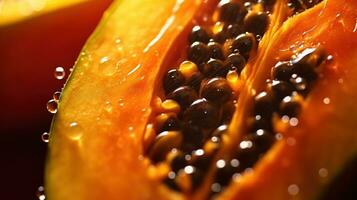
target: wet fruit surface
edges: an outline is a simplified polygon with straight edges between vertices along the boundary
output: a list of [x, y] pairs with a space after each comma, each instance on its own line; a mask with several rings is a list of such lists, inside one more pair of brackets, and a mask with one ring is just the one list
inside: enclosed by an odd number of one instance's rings
[[[79, 199], [94, 198], [100, 194], [110, 199], [121, 195], [129, 199], [140, 199], [150, 196], [159, 199], [183, 198], [194, 199], [263, 199], [271, 196], [277, 199], [315, 199], [342, 167], [357, 151], [354, 146], [345, 146], [347, 142], [357, 142], [353, 132], [355, 126], [351, 119], [343, 121], [351, 110], [357, 109], [352, 101], [342, 104], [340, 92], [349, 97], [355, 97], [355, 83], [344, 75], [345, 69], [355, 73], [352, 68], [356, 62], [352, 55], [356, 52], [353, 28], [355, 24], [352, 9], [342, 6], [346, 3], [355, 8], [356, 4], [351, 0], [323, 2], [283, 1], [221, 1], [195, 2], [184, 1], [178, 6], [174, 1], [156, 2], [141, 7], [131, 1], [118, 7], [113, 17], [109, 18], [109, 24], [123, 17], [130, 22], [134, 22], [132, 32], [124, 32], [117, 23], [114, 28], [103, 29], [111, 34], [121, 36], [122, 41], [134, 41], [134, 47], [123, 42], [123, 48], [130, 48], [114, 57], [126, 63], [125, 67], [113, 68], [114, 72], [98, 75], [95, 71], [97, 65], [93, 58], [82, 57], [84, 64], [79, 64], [82, 70], [70, 80], [67, 94], [60, 104], [53, 130], [59, 134], [57, 144], [61, 142], [76, 151], [74, 155], [68, 151], [60, 153], [59, 147], [53, 144], [52, 155], [62, 154], [51, 162], [47, 170], [61, 174], [71, 169], [68, 165], [65, 170], [56, 169], [53, 164], [79, 160], [76, 171], [88, 171], [74, 180], [80, 185], [98, 192], [90, 195], [87, 190], [77, 194]], [[88, 111], [76, 108], [82, 101], [73, 95], [79, 91], [83, 99], [93, 86], [104, 82], [103, 86], [99, 87], [93, 105], [105, 102], [105, 109], [89, 109], [89, 118], [79, 113]], [[105, 188], [111, 193], [102, 193], [86, 180], [93, 170], [99, 170], [107, 177], [125, 177], [126, 183], [116, 179], [109, 182], [100, 181], [94, 185]], [[137, 13], [154, 13], [152, 17], [139, 22], [134, 16], [119, 14], [128, 8], [142, 9]], [[79, 131], [67, 125], [74, 121], [78, 125], [97, 124], [93, 127], [86, 127], [86, 131]], [[94, 45], [87, 50], [110, 55], [107, 48], [98, 48]], [[60, 186], [50, 172], [49, 176], [52, 192]], [[338, 130], [342, 130], [346, 136], [334, 142]], [[135, 43], [138, 31], [145, 42]], [[337, 43], [347, 45], [347, 55], [341, 54], [344, 50]], [[174, 7], [174, 17], [164, 11]], [[339, 31], [341, 19], [347, 31]], [[151, 41], [147, 35], [157, 35], [161, 36]], [[129, 189], [142, 192], [122, 194]], [[343, 11], [344, 15], [339, 20], [335, 14]], [[338, 89], [341, 82], [347, 84], [345, 89]], [[105, 33], [97, 35], [99, 41], [105, 38]], [[98, 158], [105, 159], [93, 165], [92, 161]], [[133, 52], [139, 53], [132, 58], [125, 60]], [[327, 162], [332, 154], [337, 161]], [[153, 12], [159, 4], [163, 9]], [[66, 198], [66, 193], [54, 197]], [[108, 153], [108, 157], [102, 158], [103, 153]], [[81, 72], [90, 76], [83, 78]], [[333, 30], [333, 34], [328, 32], [327, 28]], [[311, 112], [316, 109], [322, 112]], [[130, 174], [134, 170], [138, 173]]]

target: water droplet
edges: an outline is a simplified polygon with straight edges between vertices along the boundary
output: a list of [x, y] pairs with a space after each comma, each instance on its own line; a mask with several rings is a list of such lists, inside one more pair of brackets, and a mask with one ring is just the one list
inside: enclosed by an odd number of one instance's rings
[[328, 55], [326, 59], [326, 60], [328, 63], [332, 62], [333, 58], [333, 56], [332, 55]]
[[217, 193], [221, 191], [221, 185], [218, 183], [214, 183], [211, 185], [211, 189], [212, 191]]
[[286, 138], [288, 139], [286, 140], [288, 145], [293, 146], [296, 144], [296, 139], [292, 137], [288, 137], [290, 138]]
[[299, 192], [300, 189], [299, 189], [298, 185], [294, 184], [292, 184], [288, 186], [288, 193], [293, 196], [296, 196]]
[[134, 127], [133, 126], [129, 126], [128, 129], [129, 131], [133, 131], [134, 129]]
[[102, 73], [103, 74], [106, 76], [110, 76], [115, 75], [113, 74], [117, 71], [117, 67], [116, 65], [110, 57], [106, 56], [104, 57], [102, 57], [99, 61], [99, 69]]
[[290, 119], [289, 122], [290, 125], [293, 126], [293, 127], [298, 125], [299, 121], [297, 118], [294, 117]]
[[175, 179], [176, 175], [176, 173], [171, 171], [168, 173], [168, 177], [171, 179]]
[[282, 140], [283, 139], [283, 135], [281, 133], [277, 133], [275, 136], [276, 139], [278, 140]]
[[55, 70], [54, 75], [56, 79], [61, 80], [65, 77], [65, 71], [63, 67], [59, 66], [60, 67], [56, 67]]
[[338, 78], [338, 83], [341, 84], [345, 83], [344, 82], [344, 79], [340, 78], [339, 80]]
[[43, 186], [39, 186], [36, 192], [36, 196], [38, 199], [39, 200], [45, 200], [46, 199], [45, 195], [44, 188]]
[[232, 179], [236, 182], [240, 181], [242, 176], [241, 173], [235, 173], [234, 175], [233, 173]]
[[102, 57], [100, 60], [100, 64], [101, 64], [105, 63], [109, 61], [109, 58], [105, 56], [106, 57]]
[[123, 107], [125, 104], [124, 105], [124, 100], [123, 99], [119, 99], [119, 106]]
[[216, 164], [217, 168], [224, 168], [226, 164], [226, 162], [222, 159], [220, 160], [218, 160]]
[[290, 119], [289, 116], [285, 115], [283, 115], [281, 119], [283, 123], [288, 123]]
[[53, 94], [53, 98], [55, 101], [59, 101], [61, 93], [62, 92], [57, 91]]
[[326, 97], [323, 99], [323, 103], [327, 105], [330, 104], [330, 98]]
[[194, 167], [193, 167], [189, 165], [184, 168], [184, 172], [188, 174], [192, 174], [195, 170]]
[[261, 35], [256, 35], [256, 39], [258, 42], [261, 41], [262, 37]]
[[52, 99], [48, 101], [46, 106], [48, 111], [53, 114], [57, 112], [58, 105], [56, 101], [57, 100]]
[[322, 168], [320, 169], [319, 169], [318, 173], [320, 177], [324, 178], [327, 177], [329, 172], [328, 171], [326, 168]]
[[76, 122], [71, 122], [69, 125], [69, 131], [68, 129], [67, 133], [72, 140], [80, 140], [82, 136], [83, 132], [83, 128]]
[[105, 104], [104, 109], [109, 113], [111, 113], [113, 109], [113, 107], [111, 103], [112, 102], [107, 101]]
[[45, 132], [41, 135], [41, 137], [42, 141], [46, 143], [50, 142], [49, 141], [49, 137], [50, 137], [49, 133]]

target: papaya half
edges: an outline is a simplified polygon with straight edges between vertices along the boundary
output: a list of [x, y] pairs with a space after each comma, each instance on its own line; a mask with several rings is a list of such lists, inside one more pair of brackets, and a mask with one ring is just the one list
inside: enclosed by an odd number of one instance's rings
[[[357, 60], [357, 2], [352, 0], [234, 0], [182, 1], [138, 0], [134, 1], [115, 1], [83, 49], [61, 95], [51, 128], [46, 173], [46, 194], [51, 199], [222, 199], [243, 199], [247, 200], [264, 199], [284, 200], [289, 199], [332, 199], [337, 194], [344, 199], [355, 199], [356, 195], [353, 189], [353, 172], [356, 168], [357, 146], [356, 122], [357, 108], [355, 104], [357, 84], [355, 79]], [[346, 192], [336, 189], [339, 184]]]

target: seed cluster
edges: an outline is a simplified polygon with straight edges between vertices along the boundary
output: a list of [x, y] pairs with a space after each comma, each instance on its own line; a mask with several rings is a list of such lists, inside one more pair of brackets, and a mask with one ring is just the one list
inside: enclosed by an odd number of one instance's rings
[[275, 141], [277, 131], [273, 124], [273, 118], [289, 120], [290, 119], [297, 119], [299, 113], [301, 109], [301, 104], [303, 100], [308, 94], [313, 84], [318, 78], [317, 69], [326, 58], [320, 49], [309, 48], [292, 57], [291, 60], [277, 63], [272, 70], [272, 80], [267, 81], [266, 90], [261, 92], [255, 96], [252, 115], [248, 119], [249, 134], [245, 135], [237, 148], [237, 151], [231, 160], [221, 159], [216, 164], [217, 171], [215, 180], [211, 187], [212, 193], [218, 193], [227, 186], [232, 179], [239, 177], [241, 173], [250, 168], [255, 164], [264, 153], [268, 151]]
[[191, 192], [201, 184], [217, 151], [221, 146], [223, 134], [227, 131], [227, 127], [235, 110], [235, 105], [238, 91], [232, 90], [233, 81], [227, 77], [239, 77], [249, 58], [256, 50], [257, 44], [269, 25], [269, 11], [274, 1], [238, 1], [222, 0], [219, 4], [213, 17], [213, 25], [201, 26], [197, 25], [193, 27], [188, 37], [187, 60], [183, 61], [177, 68], [172, 68], [165, 73], [163, 78], [164, 100], [160, 103], [163, 111], [156, 116], [153, 122], [156, 136], [146, 149], [147, 155], [154, 164], [166, 163], [171, 168], [163, 181], [170, 188], [178, 191]]
[[[227, 130], [235, 109], [236, 102], [239, 91], [233, 89], [234, 79], [228, 77], [239, 77], [248, 60], [256, 52], [257, 44], [269, 25], [269, 14], [275, 2], [274, 0], [244, 1], [222, 0], [219, 4], [213, 17], [214, 25], [204, 26], [194, 25], [188, 37], [187, 57], [178, 67], [170, 69], [164, 74], [163, 81], [164, 96], [158, 102], [160, 108], [152, 123], [153, 131], [147, 132], [154, 135], [152, 141], [145, 147], [147, 156], [153, 164], [159, 165], [163, 163], [170, 168], [162, 181], [171, 189], [184, 192], [192, 192], [200, 186], [208, 171], [219, 148], [221, 148], [225, 139]], [[301, 107], [300, 101], [308, 94], [312, 84], [317, 78], [316, 67], [323, 61], [315, 55], [315, 49], [307, 49], [289, 61], [277, 63], [272, 72], [272, 81], [267, 82], [267, 89], [256, 96], [254, 100], [254, 111], [249, 120], [249, 132], [240, 143], [232, 159], [221, 158], [215, 163], [216, 171], [214, 182], [211, 187], [212, 194], [221, 192], [230, 182], [234, 178], [253, 166], [261, 156], [271, 147], [275, 140], [272, 118], [276, 115], [280, 116], [295, 117], [299, 114]]]
[[299, 13], [316, 5], [322, 1], [323, 0], [289, 0], [288, 2], [288, 6], [292, 9], [294, 13]]

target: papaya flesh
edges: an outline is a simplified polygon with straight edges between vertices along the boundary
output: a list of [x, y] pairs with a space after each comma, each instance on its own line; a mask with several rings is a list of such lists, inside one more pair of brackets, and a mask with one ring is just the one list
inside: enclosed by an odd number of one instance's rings
[[[357, 5], [353, 0], [297, 1], [276, 0], [259, 2], [251, 1], [144, 1], [115, 2], [108, 11], [106, 16], [85, 46], [63, 91], [51, 128], [48, 159], [46, 167], [46, 192], [50, 199], [209, 199], [319, 199], [345, 166], [355, 158], [357, 153], [357, 136], [354, 131], [357, 108], [354, 104], [357, 83], [354, 79], [357, 49], [356, 31]], [[198, 73], [204, 76], [198, 88], [186, 81]], [[201, 165], [194, 162], [207, 152], [214, 152], [209, 161]], [[175, 157], [184, 151], [184, 165], [175, 170]], [[231, 102], [233, 107], [227, 121], [222, 119], [226, 112], [222, 105]], [[267, 126], [260, 124], [257, 129], [248, 122], [252, 117], [254, 122], [263, 119], [270, 121]], [[196, 143], [196, 136], [202, 134], [207, 138], [203, 144], [193, 147], [186, 144]], [[239, 32], [232, 36], [226, 36], [222, 33], [227, 23], [227, 30]], [[230, 68], [222, 75], [216, 69], [228, 64]], [[207, 48], [222, 45], [208, 56]], [[211, 27], [208, 32], [201, 31], [202, 27]], [[238, 66], [238, 58], [247, 64]], [[174, 120], [178, 120], [179, 128], [175, 127]], [[202, 165], [207, 167], [206, 171], [201, 169]], [[295, 86], [290, 92], [290, 84]], [[218, 64], [224, 59], [225, 64]], [[190, 128], [189, 135], [185, 129]]]

